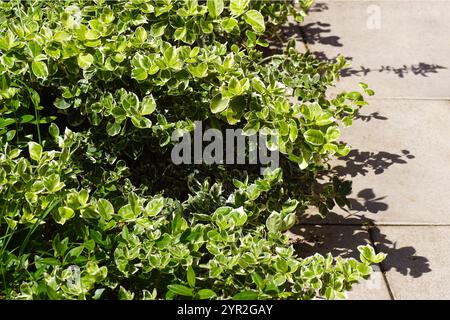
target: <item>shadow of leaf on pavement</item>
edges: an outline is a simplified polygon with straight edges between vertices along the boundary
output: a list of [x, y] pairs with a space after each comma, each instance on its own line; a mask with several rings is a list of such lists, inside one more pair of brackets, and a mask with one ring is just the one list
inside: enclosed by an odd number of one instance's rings
[[307, 44], [319, 44], [328, 45], [336, 47], [341, 47], [344, 45], [340, 41], [340, 36], [330, 35], [331, 31], [331, 26], [329, 23], [317, 22], [313, 22], [302, 25], [302, 32], [304, 36], [304, 39]]
[[348, 175], [354, 177], [358, 175], [362, 175], [364, 176], [372, 170], [376, 175], [381, 174], [391, 166], [397, 164], [406, 164], [407, 160], [414, 159], [414, 156], [407, 150], [401, 150], [401, 154], [397, 154], [384, 151], [374, 152], [357, 150], [359, 149], [350, 150], [350, 153], [346, 156], [339, 159], [345, 161], [345, 164], [336, 166], [332, 170], [340, 177], [344, 177]]
[[355, 117], [355, 120], [360, 120], [365, 122], [369, 122], [373, 120], [388, 120], [388, 118], [384, 116], [380, 115], [380, 113], [378, 112], [372, 112], [372, 113], [367, 115], [359, 114]]
[[357, 198], [351, 198], [350, 201], [352, 211], [363, 212], [377, 213], [382, 211], [386, 211], [388, 209], [388, 205], [381, 201], [386, 198], [386, 196], [376, 197], [372, 189], [367, 188], [358, 192]]
[[313, 12], [321, 12], [329, 9], [328, 5], [326, 3], [322, 2], [316, 2], [308, 11], [309, 14]]
[[[395, 241], [387, 238], [375, 224], [373, 220], [363, 215], [368, 212], [379, 214], [388, 210], [389, 206], [385, 201], [386, 196], [378, 196], [372, 188], [366, 188], [358, 191], [354, 197], [350, 197], [351, 210], [347, 210], [348, 216], [332, 211], [322, 220], [317, 214], [301, 216], [301, 224], [291, 229], [292, 237], [295, 242], [295, 247], [300, 257], [306, 257], [316, 253], [325, 254], [330, 252], [334, 255], [357, 258], [360, 256], [356, 246], [366, 244], [374, 241], [377, 252], [383, 252], [387, 254], [386, 260], [381, 264], [383, 271], [394, 269], [403, 275], [416, 278], [423, 274], [431, 271], [429, 260], [425, 257], [417, 255], [416, 249], [411, 246], [398, 247]], [[365, 175], [371, 172], [381, 174], [394, 165], [403, 165], [415, 158], [408, 150], [403, 150], [398, 154], [382, 151], [376, 152], [361, 151], [357, 149], [351, 151], [346, 157], [342, 158], [346, 163], [335, 167], [327, 173], [331, 175], [337, 175], [342, 178], [350, 176]]]
[[431, 271], [429, 260], [425, 257], [417, 255], [416, 249], [412, 246], [398, 247], [396, 242], [391, 240], [387, 239], [386, 235], [381, 232], [379, 228], [375, 227], [371, 227], [370, 230], [372, 238], [373, 238], [378, 251], [386, 253], [387, 257], [382, 263], [382, 267], [384, 271], [388, 271], [394, 269], [404, 276], [410, 276], [414, 278], [418, 278], [423, 274]]
[[311, 224], [299, 225], [290, 230], [295, 240], [294, 246], [297, 252], [300, 257], [307, 257], [317, 253], [325, 255], [329, 252], [334, 256], [340, 255], [344, 258], [359, 258], [358, 246], [368, 244], [374, 239], [375, 248], [377, 252], [382, 252], [388, 255], [381, 264], [382, 270], [386, 272], [393, 269], [405, 276], [409, 276], [416, 278], [432, 270], [430, 266], [429, 261], [426, 257], [418, 255], [416, 249], [412, 246], [398, 247], [396, 242], [387, 238], [378, 227], [374, 225], [372, 220], [358, 216], [352, 216], [345, 218], [331, 211], [328, 216], [331, 220], [335, 221], [346, 222], [340, 225], [332, 224]]
[[[406, 75], [410, 74], [416, 76], [428, 77], [429, 74], [433, 74], [438, 73], [440, 69], [448, 69], [441, 65], [422, 62], [418, 62], [420, 63], [409, 65], [396, 66], [382, 65], [377, 68], [372, 68], [365, 66], [355, 67], [351, 67], [341, 70], [341, 77], [360, 76], [365, 76], [370, 73], [376, 72], [381, 73], [393, 74], [403, 79]], [[323, 60], [323, 53], [319, 54], [321, 55]]]
[[297, 238], [297, 242], [295, 242], [295, 247], [300, 257], [307, 257], [318, 253], [324, 255], [330, 253], [334, 256], [341, 256], [344, 258], [353, 258], [358, 259], [359, 255], [357, 248], [360, 245], [364, 245], [369, 243], [368, 239], [369, 239], [367, 232], [363, 226], [353, 225], [345, 225], [341, 226], [331, 225], [298, 225], [289, 231], [294, 235], [294, 239]]

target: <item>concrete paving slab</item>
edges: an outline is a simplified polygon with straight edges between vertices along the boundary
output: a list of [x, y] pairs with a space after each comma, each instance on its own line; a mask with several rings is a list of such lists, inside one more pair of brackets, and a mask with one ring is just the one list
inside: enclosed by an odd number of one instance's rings
[[310, 218], [305, 217], [302, 223], [326, 223], [361, 224], [373, 222], [378, 225], [387, 224], [400, 224], [413, 225], [424, 224], [441, 225], [450, 224], [450, 101], [392, 100], [372, 101], [366, 109], [362, 109], [360, 118], [350, 127], [343, 130], [342, 140], [350, 143], [353, 149], [348, 156], [334, 161], [334, 172], [353, 181], [353, 192], [349, 198], [354, 209], [347, 211], [337, 208], [324, 220], [318, 218], [314, 211]]
[[377, 250], [388, 254], [387, 258], [382, 264], [382, 269], [386, 272], [386, 277], [393, 295], [394, 299], [450, 299], [450, 279], [448, 275], [450, 272], [450, 244], [450, 227], [438, 226], [382, 226], [372, 234]]
[[447, 14], [450, 10], [450, 0], [376, 1], [329, 1], [319, 1], [307, 16], [301, 28], [308, 47], [321, 58], [332, 59], [339, 55], [347, 56], [352, 62], [352, 67], [344, 70], [343, 77], [335, 89], [331, 89], [330, 94], [346, 90], [355, 90], [359, 81], [367, 82], [377, 93], [377, 98], [395, 97], [450, 98], [450, 42], [448, 38], [448, 30], [450, 30], [450, 21]]
[[392, 299], [389, 292], [383, 273], [378, 265], [373, 265], [372, 267], [374, 271], [369, 279], [361, 281], [361, 282], [353, 286], [352, 290], [347, 293], [348, 300], [390, 300]]
[[339, 255], [345, 258], [353, 258], [358, 259], [359, 255], [357, 248], [360, 245], [365, 245], [370, 243], [368, 232], [361, 226], [335, 225], [299, 225], [290, 230], [290, 234], [295, 240], [296, 238], [295, 247], [300, 257], [307, 257], [318, 253], [324, 255], [331, 253], [334, 257]]
[[[329, 251], [335, 256], [339, 255], [345, 258], [352, 257], [358, 259], [359, 255], [357, 248], [360, 245], [370, 244], [369, 235], [367, 231], [360, 226], [337, 226], [310, 225], [306, 226], [298, 226], [291, 230], [291, 235], [298, 241], [295, 246], [300, 256], [305, 257], [319, 253], [325, 256]], [[379, 266], [373, 265], [374, 272], [370, 279], [364, 280], [353, 286], [352, 290], [348, 293], [348, 299], [353, 300], [383, 300], [390, 299], [390, 295], [384, 278]]]
[[291, 16], [289, 16], [287, 21], [284, 25], [280, 26], [278, 32], [272, 35], [268, 40], [269, 46], [263, 49], [263, 50], [267, 56], [275, 54], [279, 54], [283, 53], [289, 40], [294, 39], [296, 43], [295, 49], [300, 52], [306, 52], [306, 47], [304, 42], [301, 28], [299, 23]]

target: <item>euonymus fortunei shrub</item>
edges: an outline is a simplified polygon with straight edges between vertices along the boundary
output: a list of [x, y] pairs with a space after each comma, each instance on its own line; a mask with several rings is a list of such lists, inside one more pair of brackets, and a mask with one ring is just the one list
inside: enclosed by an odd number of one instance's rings
[[[379, 262], [385, 257], [368, 246], [360, 247], [360, 260], [318, 255], [300, 259], [286, 231], [296, 224], [307, 207], [315, 206], [323, 217], [334, 205], [347, 206], [351, 183], [329, 175], [326, 181], [318, 181], [318, 174], [326, 168], [329, 157], [346, 155], [351, 149], [340, 141], [340, 128], [350, 125], [359, 108], [366, 103], [360, 92], [344, 92], [331, 98], [326, 95], [327, 88], [335, 82], [346, 62], [339, 57], [336, 62], [319, 62], [311, 54], [297, 52], [293, 40], [286, 43], [281, 54], [271, 54], [268, 48], [289, 16], [300, 23], [312, 1], [302, 0], [295, 6], [292, 1], [207, 0], [50, 1], [38, 0], [0, 2], [0, 298], [20, 299], [172, 299], [177, 298], [262, 299], [279, 298], [300, 299], [344, 297], [353, 284], [371, 273], [370, 264]], [[221, 130], [235, 128], [277, 136], [276, 147], [281, 151], [280, 168], [260, 173], [259, 167], [252, 165], [174, 165], [170, 158], [173, 133], [194, 131], [194, 121], [202, 121], [204, 126]], [[371, 95], [372, 91], [362, 84], [363, 93]]]

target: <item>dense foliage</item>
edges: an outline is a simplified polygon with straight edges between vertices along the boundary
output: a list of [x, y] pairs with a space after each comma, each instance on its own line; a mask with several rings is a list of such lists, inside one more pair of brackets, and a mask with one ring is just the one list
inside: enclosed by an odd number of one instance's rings
[[[346, 155], [351, 149], [339, 140], [340, 127], [350, 125], [359, 108], [366, 104], [360, 92], [344, 92], [332, 98], [327, 97], [326, 90], [335, 81], [346, 62], [339, 57], [336, 62], [319, 62], [310, 53], [297, 53], [293, 40], [286, 44], [283, 53], [271, 55], [269, 47], [280, 26], [291, 16], [301, 22], [312, 1], [302, 0], [298, 6], [289, 1], [209, 0], [48, 1], [42, 0], [0, 1], [0, 297], [18, 299], [115, 299], [229, 298], [242, 299], [341, 297], [358, 280], [371, 274], [371, 265], [385, 258], [370, 247], [360, 247], [360, 261], [317, 255], [300, 259], [286, 232], [298, 222], [306, 208], [314, 205], [323, 216], [335, 205], [347, 206], [351, 183], [331, 176], [319, 183], [318, 175], [331, 156]], [[171, 162], [172, 133], [194, 130], [194, 120], [220, 130], [237, 127], [279, 137], [277, 146], [281, 152], [280, 168], [260, 174], [259, 167], [252, 165], [176, 165]], [[371, 96], [372, 91], [362, 84], [363, 91]]]

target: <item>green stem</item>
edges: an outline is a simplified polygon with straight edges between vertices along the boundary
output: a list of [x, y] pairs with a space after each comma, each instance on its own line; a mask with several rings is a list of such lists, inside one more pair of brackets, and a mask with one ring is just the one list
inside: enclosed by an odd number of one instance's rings
[[[3, 256], [6, 249], [15, 232], [14, 231], [14, 230], [10, 232], [10, 225], [8, 224], [5, 234], [5, 236], [1, 238], [7, 238], [5, 242], [2, 246], [0, 255], [1, 263], [1, 270], [5, 292], [5, 294], [7, 289], [6, 284], [6, 280], [4, 267], [3, 260]], [[19, 205], [18, 202], [15, 207], [14, 212], [16, 212]], [[10, 188], [8, 192], [7, 199], [8, 199], [10, 194], [11, 189]]]
[[34, 104], [35, 115], [36, 121], [35, 119], [36, 123], [37, 131], [39, 144], [42, 145], [41, 135], [40, 130], [40, 119], [38, 110], [38, 106]]
[[[42, 145], [42, 142], [40, 128], [40, 119], [38, 109], [39, 106], [35, 104], [31, 97], [30, 97], [33, 103], [35, 114], [35, 119], [37, 128], [38, 140], [39, 144]], [[32, 92], [30, 87], [22, 81], [18, 79], [14, 80], [21, 84], [26, 88], [30, 95], [31, 96]], [[38, 94], [37, 91], [36, 94]]]
[[27, 235], [25, 239], [20, 247], [19, 252], [19, 256], [23, 255], [22, 254], [29, 242], [31, 237], [36, 230], [42, 220], [44, 220], [51, 211], [61, 202], [61, 198], [60, 198], [49, 206], [42, 216], [38, 218], [38, 219], [33, 226], [31, 230]]
[[265, 62], [269, 60], [277, 57], [283, 58], [287, 57], [283, 54], [273, 54], [275, 55], [271, 55], [264, 58], [259, 61], [261, 63]]

